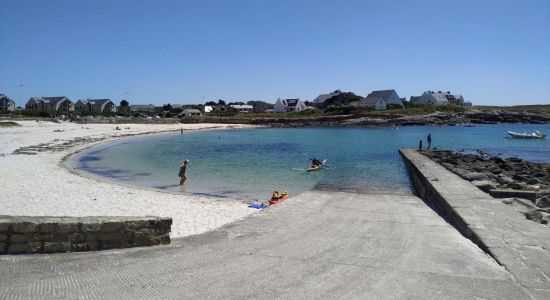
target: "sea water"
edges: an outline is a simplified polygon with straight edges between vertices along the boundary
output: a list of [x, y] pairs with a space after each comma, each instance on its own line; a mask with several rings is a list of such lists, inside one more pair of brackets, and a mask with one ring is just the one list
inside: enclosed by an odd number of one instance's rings
[[[523, 140], [506, 138], [506, 131], [530, 132], [536, 129], [550, 134], [550, 125], [519, 125], [440, 126], [389, 127], [367, 128], [277, 128], [204, 131], [162, 134], [133, 138], [104, 145], [90, 150], [77, 157], [75, 166], [83, 171], [133, 185], [150, 187], [156, 189], [252, 200], [269, 198], [272, 191], [288, 191], [292, 196], [311, 189], [345, 190], [357, 192], [412, 193], [411, 182], [404, 163], [398, 152], [399, 148], [418, 148], [419, 139], [427, 147], [426, 134], [432, 133], [432, 148], [474, 152], [479, 149], [503, 157], [515, 156], [535, 162], [550, 162], [550, 140]], [[187, 170], [187, 180], [182, 190], [178, 185], [178, 166], [186, 159], [191, 160]], [[312, 158], [326, 160], [326, 168], [313, 172], [305, 172]]]

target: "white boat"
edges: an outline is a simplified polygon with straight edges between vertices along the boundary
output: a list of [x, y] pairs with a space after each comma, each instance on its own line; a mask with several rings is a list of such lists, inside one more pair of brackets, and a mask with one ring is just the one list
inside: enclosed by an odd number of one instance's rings
[[521, 133], [518, 132], [508, 131], [508, 135], [512, 138], [532, 139], [544, 139], [546, 135], [543, 133], [539, 131], [537, 131], [530, 133], [525, 132]]

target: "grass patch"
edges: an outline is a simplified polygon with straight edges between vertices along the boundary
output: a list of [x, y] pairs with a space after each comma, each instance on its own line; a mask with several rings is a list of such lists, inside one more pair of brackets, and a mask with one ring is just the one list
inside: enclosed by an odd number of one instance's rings
[[7, 127], [14, 127], [21, 126], [21, 125], [15, 122], [9, 121], [3, 121], [5, 122], [0, 122], [0, 128]]
[[538, 105], [528, 105], [506, 106], [476, 106], [476, 108], [483, 110], [502, 110], [519, 111], [540, 112], [550, 112], [550, 105], [547, 105], [542, 104]]

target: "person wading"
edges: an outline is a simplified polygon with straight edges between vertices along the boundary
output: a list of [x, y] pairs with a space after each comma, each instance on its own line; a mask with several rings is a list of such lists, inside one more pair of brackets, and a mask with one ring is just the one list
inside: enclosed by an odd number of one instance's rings
[[427, 149], [428, 150], [430, 149], [432, 140], [431, 135], [432, 134], [428, 134], [427, 137], [428, 146]]
[[184, 185], [184, 181], [185, 182], [187, 178], [185, 174], [186, 173], [186, 169], [189, 162], [189, 160], [185, 160], [179, 167], [180, 168], [179, 173], [180, 181], [180, 185]]

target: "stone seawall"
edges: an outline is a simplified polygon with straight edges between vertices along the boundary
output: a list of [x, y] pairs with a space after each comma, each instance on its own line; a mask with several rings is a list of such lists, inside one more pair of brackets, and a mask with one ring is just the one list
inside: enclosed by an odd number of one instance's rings
[[88, 251], [170, 244], [171, 218], [147, 217], [52, 217], [30, 216], [0, 216], [0, 254], [47, 253], [78, 251]]
[[[487, 247], [471, 229], [468, 225], [468, 223], [445, 197], [446, 193], [439, 190], [433, 186], [432, 182], [436, 182], [442, 185], [442, 182], [439, 182], [439, 177], [429, 178], [423, 173], [415, 163], [411, 161], [409, 157], [405, 153], [406, 150], [399, 151], [404, 159], [412, 181], [419, 197], [425, 201], [428, 205], [448, 222], [452, 225], [463, 235], [474, 242], [482, 249], [487, 252]], [[471, 191], [474, 192], [473, 197], [484, 197], [482, 199], [489, 197], [477, 189]], [[458, 190], [464, 190], [459, 187], [461, 186], [453, 186], [458, 188]], [[465, 181], [461, 184], [470, 184]]]
[[539, 224], [526, 219], [524, 215], [499, 199], [492, 197], [416, 150], [402, 149], [400, 152], [406, 163], [419, 196], [456, 228], [466, 237], [470, 239], [491, 256], [511, 274], [516, 282], [522, 286], [532, 299], [550, 299], [550, 229], [545, 225]]

